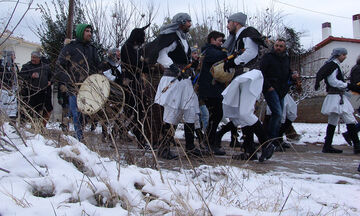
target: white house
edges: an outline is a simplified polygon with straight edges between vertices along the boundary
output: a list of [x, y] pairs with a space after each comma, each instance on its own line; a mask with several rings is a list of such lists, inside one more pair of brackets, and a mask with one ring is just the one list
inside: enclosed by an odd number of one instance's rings
[[353, 15], [353, 38], [333, 37], [331, 31], [331, 23], [327, 22], [322, 24], [322, 36], [323, 40], [319, 43], [313, 47], [312, 51], [307, 54], [302, 60], [302, 75], [309, 76], [314, 76], [319, 69], [330, 56], [333, 49], [339, 47], [343, 47], [347, 49], [348, 53], [347, 57], [343, 63], [341, 64], [342, 70], [345, 74], [345, 76], [348, 76], [351, 69], [356, 63], [356, 59], [360, 54], [360, 14]]
[[15, 52], [16, 57], [15, 62], [19, 67], [21, 69], [22, 65], [30, 61], [31, 57], [31, 52], [41, 49], [41, 45], [37, 43], [26, 41], [22, 38], [19, 37], [11, 36], [3, 43], [3, 42], [8, 35], [4, 34], [2, 38], [0, 38], [0, 45], [1, 43], [0, 50], [0, 56], [2, 50], [11, 50]]

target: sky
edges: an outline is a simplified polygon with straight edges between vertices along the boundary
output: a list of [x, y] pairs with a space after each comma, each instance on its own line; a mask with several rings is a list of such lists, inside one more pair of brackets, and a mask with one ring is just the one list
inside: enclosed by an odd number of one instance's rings
[[[258, 11], [263, 10], [272, 5], [285, 16], [284, 19], [285, 24], [293, 28], [299, 32], [304, 32], [301, 38], [301, 42], [304, 48], [309, 48], [321, 42], [321, 24], [325, 22], [331, 22], [332, 26], [332, 32], [333, 36], [351, 38], [353, 38], [352, 15], [360, 13], [357, 0], [346, 0], [342, 1], [334, 0], [300, 0], [296, 1], [292, 0], [208, 0], [184, 0], [180, 1], [160, 0], [131, 0], [130, 2], [135, 5], [138, 11], [145, 10], [149, 3], [153, 3], [158, 10], [155, 20], [159, 25], [167, 15], [172, 16], [179, 12], [188, 12], [196, 23], [196, 15], [199, 16], [205, 12], [213, 15], [218, 2], [222, 5], [225, 1], [232, 12], [244, 12], [248, 14], [254, 14]], [[15, 34], [22, 37], [30, 41], [39, 42], [39, 40], [32, 31], [41, 21], [39, 10], [35, 10], [37, 4], [43, 4], [46, 0], [34, 0], [32, 8], [18, 28]], [[10, 1], [0, 1], [0, 13], [2, 17], [8, 13], [15, 3]], [[105, 4], [114, 2], [114, 0], [102, 0]], [[26, 4], [20, 4], [20, 9], [26, 8]], [[21, 13], [19, 9], [15, 17], [19, 17]], [[22, 0], [22, 2], [26, 2], [30, 0]]]

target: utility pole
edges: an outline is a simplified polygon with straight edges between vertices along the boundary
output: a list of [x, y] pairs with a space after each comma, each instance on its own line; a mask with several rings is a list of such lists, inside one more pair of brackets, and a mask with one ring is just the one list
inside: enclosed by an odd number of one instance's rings
[[72, 31], [73, 23], [74, 7], [74, 0], [69, 0], [69, 9], [67, 22], [66, 31], [66, 38], [68, 39], [72, 39]]

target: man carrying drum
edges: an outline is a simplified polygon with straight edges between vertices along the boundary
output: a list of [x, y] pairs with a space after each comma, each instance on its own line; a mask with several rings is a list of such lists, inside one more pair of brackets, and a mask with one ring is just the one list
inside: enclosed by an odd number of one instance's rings
[[248, 16], [240, 12], [231, 15], [228, 19], [228, 23], [227, 27], [230, 33], [230, 35], [223, 47], [229, 51], [229, 54], [239, 54], [236, 58], [226, 61], [224, 65], [224, 71], [230, 71], [235, 69], [234, 76], [231, 82], [222, 94], [224, 98], [223, 101], [223, 108], [224, 116], [230, 119], [234, 125], [242, 127], [244, 138], [244, 154], [236, 155], [234, 159], [257, 159], [256, 153], [256, 149], [252, 140], [253, 133], [255, 133], [259, 140], [262, 146], [262, 153], [259, 159], [260, 162], [270, 158], [273, 154], [274, 148], [272, 144], [267, 143], [267, 137], [262, 124], [254, 113], [254, 105], [261, 92], [263, 83], [263, 77], [260, 70], [256, 70], [257, 66], [257, 61], [259, 46], [261, 39], [261, 35], [254, 27], [245, 27], [247, 17]]
[[59, 67], [59, 71], [57, 75], [57, 78], [60, 83], [60, 88], [61, 92], [68, 92], [69, 96], [69, 107], [73, 120], [75, 130], [78, 140], [83, 141], [83, 136], [82, 127], [80, 119], [81, 119], [81, 115], [78, 110], [77, 103], [77, 87], [76, 83], [82, 83], [89, 75], [94, 74], [99, 72], [102, 67], [97, 53], [97, 49], [91, 44], [92, 34], [92, 29], [91, 25], [85, 24], [78, 24], [76, 27], [76, 40], [72, 41], [63, 48], [60, 53], [57, 60], [57, 64]]

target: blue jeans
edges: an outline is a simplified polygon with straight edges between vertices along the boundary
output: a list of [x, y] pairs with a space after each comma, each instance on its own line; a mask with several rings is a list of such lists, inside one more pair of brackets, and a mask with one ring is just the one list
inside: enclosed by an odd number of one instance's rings
[[284, 98], [280, 98], [278, 94], [274, 89], [273, 91], [269, 91], [264, 94], [266, 102], [269, 107], [271, 111], [271, 115], [267, 130], [270, 139], [274, 138], [279, 137], [279, 131], [281, 124], [281, 120], [283, 112], [284, 102]]
[[206, 129], [208, 124], [209, 116], [209, 112], [206, 106], [207, 105], [202, 105], [198, 108], [200, 108], [200, 120], [202, 124], [202, 128]]
[[75, 95], [69, 95], [69, 112], [70, 112], [73, 119], [74, 128], [76, 133], [76, 135], [79, 141], [83, 139], [83, 135], [81, 121], [81, 114], [78, 110], [77, 105], [77, 100]]

